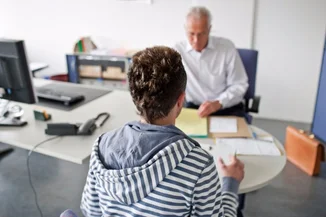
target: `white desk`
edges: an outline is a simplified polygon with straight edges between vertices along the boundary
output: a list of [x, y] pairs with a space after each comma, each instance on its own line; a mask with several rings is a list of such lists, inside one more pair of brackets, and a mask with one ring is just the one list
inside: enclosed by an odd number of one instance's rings
[[[6, 143], [26, 149], [31, 149], [38, 143], [48, 138], [53, 137], [44, 133], [47, 123], [52, 122], [60, 122], [81, 123], [91, 118], [95, 117], [102, 112], [110, 112], [110, 117], [102, 128], [97, 129], [92, 136], [67, 136], [50, 141], [38, 147], [35, 152], [37, 152], [76, 163], [82, 164], [90, 155], [92, 146], [99, 135], [107, 131], [117, 128], [130, 121], [139, 119], [136, 112], [136, 109], [131, 99], [130, 94], [126, 91], [121, 91], [117, 90], [103, 96], [71, 111], [65, 111], [44, 107], [40, 107], [36, 105], [31, 105], [19, 103], [13, 103], [22, 106], [25, 112], [23, 118], [28, 121], [28, 125], [23, 127], [0, 127], [0, 142]], [[44, 108], [48, 113], [52, 115], [52, 120], [47, 122], [36, 120], [35, 121], [33, 111], [36, 108]], [[39, 79], [34, 79], [34, 86], [39, 87], [56, 81], [54, 81]], [[91, 88], [95, 88], [93, 85]]]
[[[275, 137], [274, 139], [276, 144], [283, 154], [282, 156], [238, 156], [239, 159], [244, 163], [245, 167], [245, 176], [243, 180], [240, 185], [239, 193], [246, 193], [254, 191], [259, 189], [265, 186], [272, 181], [273, 178], [280, 174], [286, 164], [286, 160], [285, 151], [283, 147], [279, 141]], [[202, 147], [213, 155], [214, 155], [214, 140], [210, 139], [197, 139], [198, 142], [206, 145], [202, 145]], [[253, 131], [258, 135], [271, 135], [263, 130], [257, 127], [252, 126]], [[212, 150], [209, 150], [208, 144], [212, 147]]]
[[[46, 109], [53, 117], [53, 122], [83, 122], [94, 117], [99, 113], [104, 112], [108, 112], [112, 115], [102, 128], [96, 130], [92, 136], [67, 136], [50, 141], [37, 148], [36, 151], [40, 153], [81, 164], [89, 157], [93, 143], [101, 133], [120, 127], [130, 121], [139, 119], [136, 113], [136, 109], [132, 102], [130, 94], [126, 91], [116, 90], [82, 106], [70, 112], [47, 108]], [[286, 155], [280, 156], [242, 156], [238, 157], [245, 163], [245, 177], [240, 186], [240, 193], [245, 193], [256, 190], [266, 185], [282, 171], [286, 163]], [[24, 108], [25, 112], [24, 118], [28, 121], [28, 125], [24, 127], [18, 128], [1, 127], [0, 132], [0, 142], [1, 142], [27, 149], [31, 149], [36, 144], [50, 137], [44, 133], [46, 126], [46, 122], [34, 120], [33, 111], [37, 106], [33, 105], [19, 104]], [[53, 81], [34, 79], [34, 86], [41, 86]], [[210, 144], [214, 144], [213, 139], [198, 139], [198, 143]], [[258, 128], [254, 128], [257, 134], [268, 134]], [[277, 140], [277, 144], [284, 154], [285, 153], [281, 144]]]

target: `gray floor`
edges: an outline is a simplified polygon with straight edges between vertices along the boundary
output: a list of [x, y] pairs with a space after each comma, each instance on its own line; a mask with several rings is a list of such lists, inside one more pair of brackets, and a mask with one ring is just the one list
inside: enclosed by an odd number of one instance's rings
[[[271, 184], [255, 192], [247, 194], [246, 206], [244, 210], [244, 215], [248, 217], [273, 217], [277, 216], [292, 217], [308, 217], [312, 216], [321, 217], [326, 217], [326, 204], [325, 200], [326, 192], [326, 166], [324, 162], [322, 165], [322, 173], [316, 177], [311, 177], [307, 175], [288, 161], [281, 175], [274, 179]], [[301, 123], [286, 122], [260, 119], [255, 119], [253, 124], [262, 128], [274, 135], [282, 142], [285, 140], [285, 130], [288, 125], [291, 125], [304, 130], [310, 130], [310, 125]]]
[[[326, 205], [325, 201], [326, 191], [326, 166], [323, 164], [323, 173], [318, 177], [310, 177], [288, 162], [283, 172], [269, 185], [255, 192], [247, 194], [246, 205], [244, 212], [245, 216], [250, 217], [269, 217], [282, 216], [291, 217], [326, 216]], [[33, 179], [38, 195], [39, 202], [45, 217], [58, 217], [63, 210], [70, 208], [80, 215], [79, 204], [83, 186], [84, 186], [88, 165], [79, 165], [60, 160], [37, 153], [33, 153], [30, 161]], [[0, 159], [0, 217], [39, 216], [34, 201], [34, 197], [28, 181], [26, 163], [27, 151], [16, 147], [14, 151], [5, 157]], [[302, 129], [309, 129], [309, 125], [305, 124], [276, 121], [271, 120], [255, 119], [254, 124], [273, 134], [282, 142], [285, 137], [285, 128], [289, 125], [293, 125]]]

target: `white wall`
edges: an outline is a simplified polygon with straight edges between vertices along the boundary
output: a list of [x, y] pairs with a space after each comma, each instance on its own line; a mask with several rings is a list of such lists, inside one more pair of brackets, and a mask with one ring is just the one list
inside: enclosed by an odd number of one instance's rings
[[196, 5], [203, 6], [207, 7], [212, 13], [213, 19], [212, 24], [211, 35], [223, 36], [231, 39], [235, 43], [237, 47], [246, 48], [252, 48], [252, 40], [253, 34], [252, 30], [254, 21], [254, 4], [255, 0], [193, 0], [192, 5]]
[[[157, 44], [173, 45], [177, 41], [184, 38], [184, 17], [189, 7], [194, 4], [206, 5], [213, 13], [213, 34], [227, 37], [233, 40], [237, 47], [249, 48], [253, 46], [259, 50], [259, 60], [257, 84], [257, 94], [261, 95], [262, 99], [259, 116], [268, 118], [311, 122], [313, 113], [325, 31], [326, 21], [326, 0], [320, 0], [191, 0], [152, 0], [152, 5], [142, 3], [122, 2], [115, 0], [28, 0], [0, 0], [0, 36], [24, 39], [27, 47], [30, 60], [50, 63], [49, 72], [66, 72], [65, 54], [71, 52], [75, 41], [81, 36], [89, 35], [104, 39], [108, 42], [114, 42], [128, 48], [140, 48]], [[252, 6], [257, 2], [255, 25], [254, 31], [253, 19], [255, 14]]]
[[[141, 3], [112, 0], [34, 0], [0, 0], [1, 6], [7, 13], [0, 15], [0, 19], [6, 19], [4, 31], [6, 37], [20, 38], [25, 40], [30, 60], [50, 63], [50, 71], [62, 72], [66, 71], [65, 54], [72, 52], [74, 43], [79, 37], [91, 35], [104, 41], [114, 42], [128, 48], [141, 48], [157, 44], [173, 45], [178, 41], [184, 39], [184, 18], [189, 8], [193, 2], [189, 0], [154, 0], [152, 5]], [[200, 2], [209, 6], [214, 17], [213, 30], [223, 36], [233, 39], [236, 45], [243, 47], [251, 47], [252, 10], [253, 0], [247, 0], [245, 4], [240, 0], [211, 0]], [[230, 13], [225, 12], [224, 8], [231, 8]], [[231, 25], [225, 25], [226, 20]]]
[[257, 15], [254, 47], [259, 50], [259, 61], [257, 83], [257, 92], [262, 98], [259, 116], [267, 118], [311, 122], [313, 116], [317, 86], [321, 64], [322, 52], [325, 38], [326, 18], [326, 0], [259, 0], [257, 6]]

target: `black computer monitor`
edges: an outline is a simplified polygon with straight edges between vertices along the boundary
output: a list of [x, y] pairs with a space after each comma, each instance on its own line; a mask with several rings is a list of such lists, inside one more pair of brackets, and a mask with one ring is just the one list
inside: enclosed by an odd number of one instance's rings
[[20, 40], [16, 40], [0, 39], [0, 98], [20, 102], [32, 104], [37, 102], [37, 98], [35, 94], [32, 82], [32, 76], [30, 71], [24, 46], [24, 41]]
[[20, 118], [23, 112], [22, 108], [16, 104], [16, 108], [19, 108], [19, 117], [16, 117], [17, 115], [13, 117], [10, 116], [10, 110], [8, 106], [10, 101], [14, 101], [19, 102], [32, 104], [38, 102], [33, 88], [31, 72], [30, 72], [26, 54], [24, 47], [24, 42], [20, 40], [16, 40], [0, 39], [0, 100], [3, 99], [10, 100], [5, 103], [5, 107], [0, 109], [0, 126], [23, 126], [28, 123]]

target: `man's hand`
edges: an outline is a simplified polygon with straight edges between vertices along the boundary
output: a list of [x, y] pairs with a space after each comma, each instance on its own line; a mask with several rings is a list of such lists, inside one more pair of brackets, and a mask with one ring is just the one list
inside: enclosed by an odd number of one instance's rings
[[201, 118], [206, 117], [211, 114], [221, 109], [222, 106], [219, 101], [204, 101], [206, 102], [202, 103], [198, 110], [198, 114]]
[[240, 182], [243, 180], [244, 176], [244, 164], [234, 156], [230, 156], [231, 163], [229, 165], [225, 165], [222, 159], [220, 157], [218, 162], [219, 164], [220, 169], [221, 167], [222, 175], [225, 177], [231, 177], [235, 179]]

